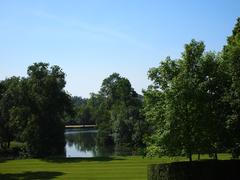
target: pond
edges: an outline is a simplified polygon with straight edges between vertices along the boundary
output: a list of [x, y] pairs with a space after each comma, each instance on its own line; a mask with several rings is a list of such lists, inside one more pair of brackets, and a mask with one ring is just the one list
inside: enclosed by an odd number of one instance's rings
[[65, 148], [66, 152], [66, 157], [95, 157], [106, 156], [110, 156], [114, 155], [114, 148], [110, 146], [108, 147], [102, 147], [97, 144], [97, 130], [93, 129], [73, 128], [66, 128], [65, 133], [66, 144]]

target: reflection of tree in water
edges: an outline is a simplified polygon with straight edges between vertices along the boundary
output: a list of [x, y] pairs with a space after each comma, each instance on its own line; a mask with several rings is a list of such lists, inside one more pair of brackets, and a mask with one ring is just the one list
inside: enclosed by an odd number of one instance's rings
[[74, 145], [77, 150], [84, 152], [91, 151], [93, 154], [93, 156], [99, 156], [103, 157], [103, 156], [122, 155], [129, 155], [131, 154], [131, 150], [129, 148], [125, 147], [115, 146], [110, 142], [106, 145], [103, 144], [100, 136], [97, 136], [97, 131], [91, 130], [82, 130], [76, 129], [74, 130], [67, 130], [67, 132], [65, 135], [66, 141], [69, 147], [71, 147]]
[[97, 140], [97, 144], [96, 148], [97, 152], [96, 150], [97, 153], [96, 156], [104, 157], [114, 155], [114, 145], [104, 145], [99, 143], [99, 140]]
[[86, 152], [87, 151], [92, 151], [95, 155], [96, 153], [96, 135], [97, 133], [93, 131], [77, 131], [79, 132], [69, 133], [65, 134], [66, 141], [70, 147], [75, 146], [77, 150]]
[[112, 138], [106, 139], [106, 136], [101, 136], [101, 134], [97, 134], [97, 156], [109, 156], [116, 155], [121, 156], [128, 155], [132, 155], [132, 149], [130, 148], [126, 145], [124, 147], [123, 143], [120, 147], [120, 145], [114, 145], [113, 141], [110, 139]]

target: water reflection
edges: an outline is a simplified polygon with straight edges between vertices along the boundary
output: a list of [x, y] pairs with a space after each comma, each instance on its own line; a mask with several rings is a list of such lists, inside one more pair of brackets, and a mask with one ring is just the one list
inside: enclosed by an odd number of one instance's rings
[[114, 151], [113, 147], [102, 147], [97, 144], [97, 130], [87, 129], [73, 128], [75, 129], [66, 129], [65, 131], [66, 145], [66, 157], [90, 157], [105, 156], [109, 156], [113, 155], [113, 151]]

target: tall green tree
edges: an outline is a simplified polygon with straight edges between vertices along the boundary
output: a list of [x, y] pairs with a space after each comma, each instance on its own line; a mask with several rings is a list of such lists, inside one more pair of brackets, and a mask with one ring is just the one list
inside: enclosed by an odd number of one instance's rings
[[225, 150], [225, 146], [227, 139], [226, 140], [227, 134], [226, 127], [225, 127], [227, 112], [229, 111], [229, 107], [227, 103], [223, 101], [225, 87], [226, 87], [228, 83], [228, 79], [224, 70], [222, 66], [222, 54], [217, 54], [212, 52], [208, 52], [202, 57], [199, 66], [199, 70], [198, 77], [199, 81], [198, 86], [198, 96], [197, 100], [198, 104], [199, 116], [202, 122], [200, 134], [199, 146], [201, 147], [203, 153], [209, 153], [214, 154], [214, 157], [217, 158], [217, 152], [221, 152]]
[[109, 111], [108, 118], [103, 121], [98, 121], [98, 127], [104, 127], [107, 129], [99, 128], [99, 133], [104, 132], [108, 132], [112, 138], [115, 145], [119, 146], [119, 147], [123, 146], [132, 147], [136, 145], [140, 145], [142, 141], [143, 119], [140, 112], [142, 101], [140, 97], [134, 90], [131, 86], [131, 84], [128, 79], [125, 78], [116, 73], [114, 73], [105, 79], [103, 81], [101, 89], [99, 93], [104, 100], [105, 108]]
[[63, 123], [64, 113], [71, 112], [72, 108], [71, 100], [69, 95], [64, 91], [65, 83], [65, 75], [61, 68], [57, 66], [53, 66], [49, 68], [49, 64], [45, 63], [36, 63], [28, 67], [28, 86], [29, 90], [28, 95], [30, 99], [29, 106], [31, 110], [31, 114], [29, 116], [26, 127], [23, 133], [24, 139], [27, 143], [29, 150], [32, 155], [39, 156], [59, 155], [64, 153], [65, 140], [64, 135], [64, 125]]
[[13, 139], [15, 134], [17, 133], [17, 129], [15, 128], [14, 123], [12, 120], [10, 112], [14, 109], [14, 107], [18, 106], [22, 103], [21, 99], [22, 97], [20, 93], [21, 83], [21, 79], [18, 77], [12, 77], [0, 82], [0, 131], [1, 147], [4, 148], [9, 148], [10, 144], [10, 141], [14, 140]]
[[[202, 42], [198, 42], [193, 39], [190, 43], [185, 45], [185, 50], [180, 61], [180, 70], [179, 74], [175, 80], [175, 87], [173, 88], [174, 94], [176, 94], [175, 99], [171, 105], [174, 113], [170, 118], [175, 119], [172, 124], [174, 129], [177, 126], [176, 130], [177, 134], [177, 139], [179, 144], [182, 148], [183, 152], [188, 156], [191, 162], [191, 157], [193, 153], [197, 151], [201, 135], [198, 133], [201, 133], [201, 127], [203, 123], [201, 117], [197, 116], [199, 111], [198, 106], [199, 101], [198, 100], [198, 85], [199, 81], [198, 74], [198, 66], [203, 54], [205, 46]], [[198, 130], [200, 126], [200, 131]]]
[[147, 90], [144, 93], [144, 110], [146, 119], [149, 124], [149, 133], [146, 139], [147, 149], [148, 155], [172, 155], [179, 151], [179, 148], [176, 148], [176, 143], [172, 143], [177, 136], [172, 136], [171, 126], [172, 122], [176, 118], [172, 119], [169, 117], [174, 117], [173, 113], [174, 113], [172, 106], [175, 105], [172, 101], [174, 100], [174, 96], [173, 89], [174, 83], [179, 73], [179, 61], [173, 60], [169, 57], [167, 57], [166, 60], [162, 61], [159, 67], [155, 68], [151, 68], [148, 73], [149, 78], [153, 81], [153, 85], [149, 86]]
[[229, 84], [230, 84], [228, 88], [226, 88], [225, 99], [229, 104], [231, 108], [231, 112], [230, 112], [228, 117], [227, 126], [229, 133], [230, 136], [229, 141], [230, 141], [229, 146], [232, 150], [233, 157], [239, 157], [240, 153], [240, 78], [239, 80], [240, 74], [240, 18], [238, 18], [235, 26], [232, 32], [232, 35], [228, 37], [227, 42], [223, 49], [223, 56], [225, 68], [226, 73], [227, 72], [229, 79]]
[[182, 55], [182, 59], [172, 60], [168, 57], [165, 61], [161, 62], [160, 67], [150, 69], [149, 76], [153, 83], [144, 94], [144, 110], [147, 121], [150, 123], [151, 131], [156, 132], [148, 136], [147, 141], [149, 154], [154, 156], [154, 153], [172, 155], [186, 154], [191, 161], [192, 153], [212, 153], [216, 154], [223, 145], [221, 138], [225, 136], [224, 121], [225, 116], [220, 112], [226, 107], [222, 102], [222, 98], [224, 91], [224, 86], [226, 79], [223, 72], [220, 67], [221, 63], [221, 56], [211, 52], [204, 54], [204, 43], [193, 40], [185, 46], [185, 50]]

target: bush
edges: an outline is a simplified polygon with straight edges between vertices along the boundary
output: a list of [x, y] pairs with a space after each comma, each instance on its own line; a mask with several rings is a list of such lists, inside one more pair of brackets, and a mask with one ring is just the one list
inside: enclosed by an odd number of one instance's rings
[[29, 155], [28, 151], [27, 150], [26, 144], [24, 143], [17, 142], [13, 141], [12, 143], [11, 141], [10, 147], [6, 149], [0, 149], [0, 158], [21, 158], [28, 157]]
[[176, 162], [167, 164], [163, 164], [149, 165], [148, 168], [148, 180], [235, 180], [240, 179], [240, 161], [238, 160], [226, 160], [222, 161], [218, 160], [206, 160], [208, 161], [204, 161], [182, 162]]

